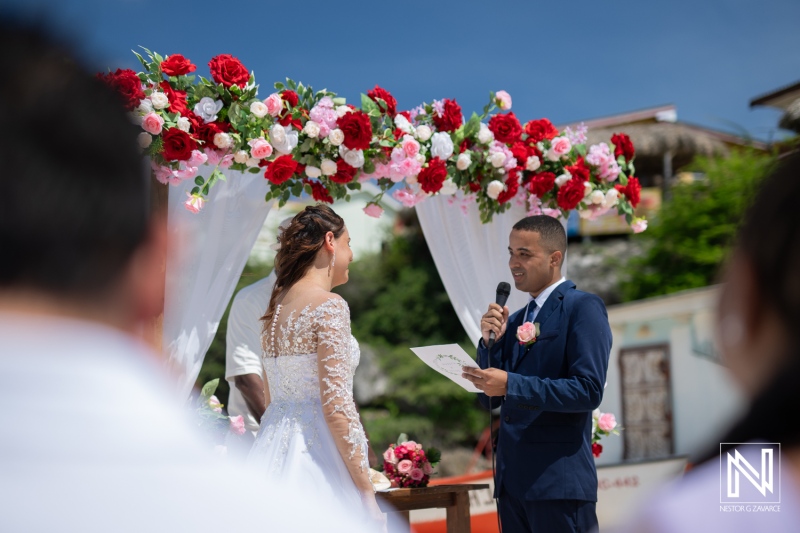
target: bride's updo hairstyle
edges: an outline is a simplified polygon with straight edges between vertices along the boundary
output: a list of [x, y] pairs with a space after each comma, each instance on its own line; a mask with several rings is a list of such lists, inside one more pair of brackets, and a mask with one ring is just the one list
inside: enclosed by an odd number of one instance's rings
[[328, 206], [320, 204], [307, 207], [293, 218], [289, 226], [280, 233], [278, 237], [279, 249], [275, 258], [274, 266], [277, 277], [271, 296], [268, 308], [262, 319], [267, 325], [271, 322], [274, 314], [278, 297], [290, 289], [296, 282], [300, 280], [314, 263], [317, 254], [324, 244], [326, 232], [332, 232], [335, 238], [339, 238], [345, 230], [345, 221]]

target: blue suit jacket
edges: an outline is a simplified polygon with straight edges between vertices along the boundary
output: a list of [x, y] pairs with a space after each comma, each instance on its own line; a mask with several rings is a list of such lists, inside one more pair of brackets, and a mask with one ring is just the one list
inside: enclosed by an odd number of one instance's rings
[[494, 367], [508, 371], [507, 395], [503, 399], [480, 394], [479, 399], [486, 408], [502, 405], [497, 455], [497, 481], [495, 491], [499, 497], [501, 487], [517, 498], [529, 500], [571, 499], [597, 501], [597, 474], [591, 450], [592, 411], [600, 405], [605, 383], [612, 338], [604, 302], [595, 295], [576, 290], [575, 284], [568, 280], [561, 284], [551, 293], [535, 320], [540, 326], [540, 334], [536, 342], [528, 347], [521, 346], [516, 338], [516, 330], [524, 321], [524, 308], [509, 316], [506, 333], [492, 348], [490, 354], [481, 340], [478, 349], [478, 363], [481, 368]]

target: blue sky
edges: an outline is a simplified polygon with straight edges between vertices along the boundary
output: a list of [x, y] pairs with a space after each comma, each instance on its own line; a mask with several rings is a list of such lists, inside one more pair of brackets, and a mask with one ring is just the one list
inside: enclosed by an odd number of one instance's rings
[[320, 2], [315, 0], [255, 1], [250, 2], [145, 0], [0, 0], [0, 4], [46, 21], [77, 41], [82, 52], [97, 67], [139, 67], [130, 50], [141, 45], [165, 55], [178, 52], [192, 59], [206, 75], [208, 59], [220, 53], [231, 53], [253, 71], [265, 98], [272, 84], [288, 76], [317, 88], [327, 88], [354, 102], [377, 83], [392, 92], [402, 110], [436, 98], [456, 98], [467, 115], [485, 105], [490, 90], [504, 89], [513, 96], [513, 111], [523, 120], [545, 116], [560, 124], [669, 103], [678, 105], [678, 119], [767, 140], [781, 133], [776, 127], [781, 112], [765, 108], [749, 109], [749, 99], [800, 80], [800, 3], [796, 0], [672, 0], [667, 2], [637, 1], [486, 1]]

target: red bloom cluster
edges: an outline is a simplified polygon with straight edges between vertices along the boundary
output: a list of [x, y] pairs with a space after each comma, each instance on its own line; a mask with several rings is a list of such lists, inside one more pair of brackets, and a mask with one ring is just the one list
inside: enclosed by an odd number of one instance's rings
[[502, 205], [512, 199], [517, 193], [519, 189], [519, 181], [518, 172], [515, 168], [508, 172], [508, 177], [505, 182], [506, 187], [504, 191], [499, 194], [497, 199], [498, 203]]
[[598, 457], [600, 456], [603, 450], [603, 446], [598, 443], [593, 443], [592, 446], [592, 452], [593, 456], [597, 458]]
[[215, 82], [229, 88], [233, 85], [243, 88], [247, 83], [250, 76], [247, 70], [241, 62], [229, 54], [222, 54], [210, 59], [209, 66], [212, 78]]
[[138, 76], [133, 70], [127, 69], [117, 69], [114, 73], [98, 74], [97, 78], [104, 82], [122, 97], [125, 108], [130, 111], [134, 110], [139, 106], [140, 102], [146, 96], [142, 88], [142, 83]]
[[310, 180], [306, 179], [302, 181], [311, 187], [312, 191], [312, 196], [315, 201], [325, 203], [332, 204], [334, 200], [333, 199], [328, 190], [321, 182], [314, 180]]
[[372, 128], [369, 116], [362, 111], [357, 110], [346, 114], [338, 119], [337, 124], [339, 128], [344, 134], [344, 146], [351, 150], [365, 150], [369, 148], [372, 137]]
[[567, 210], [571, 210], [577, 207], [585, 195], [585, 188], [584, 181], [578, 178], [573, 177], [560, 187], [557, 194], [557, 202], [560, 208]]
[[612, 135], [611, 140], [615, 147], [614, 150], [615, 157], [623, 156], [627, 162], [630, 162], [633, 158], [635, 154], [635, 150], [632, 142], [628, 135], [623, 133], [621, 134], [616, 134]]
[[547, 193], [552, 190], [555, 184], [556, 175], [552, 172], [544, 171], [533, 176], [528, 183], [528, 191], [539, 198], [542, 198]]
[[[393, 118], [397, 113], [396, 109], [397, 105], [396, 99], [386, 90], [376, 85], [374, 89], [367, 92], [367, 96], [377, 103], [378, 98], [385, 101], [387, 107], [384, 113]], [[384, 111], [383, 107], [379, 105], [382, 111]]]
[[163, 135], [163, 154], [166, 160], [186, 161], [190, 158], [193, 150], [197, 149], [197, 143], [189, 134], [177, 128], [169, 128]]
[[615, 187], [618, 191], [626, 196], [632, 207], [636, 208], [640, 202], [640, 198], [641, 186], [638, 178], [632, 176], [628, 180], [627, 186], [617, 185]]
[[446, 163], [436, 156], [430, 161], [428, 166], [422, 169], [418, 176], [418, 182], [422, 190], [428, 193], [436, 193], [441, 189], [444, 182], [447, 178], [447, 170]]
[[352, 181], [355, 176], [357, 169], [348, 164], [343, 159], [339, 159], [336, 161], [337, 167], [337, 172], [330, 177], [330, 180], [336, 183], [342, 184], [346, 184]]
[[196, 65], [192, 64], [191, 61], [180, 54], [172, 54], [165, 60], [161, 62], [161, 71], [170, 76], [180, 76], [196, 71]]
[[290, 154], [285, 155], [281, 155], [267, 166], [264, 176], [267, 180], [276, 185], [280, 185], [288, 180], [294, 175], [297, 170], [297, 163]]
[[521, 140], [522, 128], [520, 123], [512, 111], [506, 114], [499, 114], [492, 116], [488, 124], [489, 129], [493, 133], [496, 140], [503, 143], [512, 144]]
[[428, 484], [432, 470], [431, 464], [421, 446], [412, 442], [407, 442], [400, 445], [391, 444], [384, 454], [384, 473], [394, 486], [401, 487], [424, 487]]
[[552, 123], [548, 119], [544, 118], [542, 119], [529, 121], [525, 126], [525, 132], [528, 136], [528, 142], [537, 143], [546, 140], [550, 140], [554, 138], [558, 135], [558, 131]]
[[186, 98], [187, 94], [186, 91], [181, 91], [173, 89], [168, 81], [162, 81], [159, 85], [159, 87], [166, 95], [170, 103], [168, 110], [172, 113], [179, 113], [183, 116], [187, 116], [189, 111]]
[[566, 170], [574, 177], [582, 181], [588, 181], [590, 177], [590, 169], [585, 163], [584, 156], [578, 156], [575, 164], [573, 165], [565, 166]]
[[455, 100], [445, 99], [443, 105], [443, 112], [440, 116], [438, 113], [434, 113], [432, 119], [436, 127], [440, 131], [449, 132], [457, 130], [463, 123], [462, 109]]

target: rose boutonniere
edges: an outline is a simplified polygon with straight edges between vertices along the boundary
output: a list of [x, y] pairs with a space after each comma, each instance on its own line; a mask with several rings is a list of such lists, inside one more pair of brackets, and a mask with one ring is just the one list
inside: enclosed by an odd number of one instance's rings
[[523, 345], [527, 347], [535, 343], [540, 333], [540, 324], [538, 323], [525, 322], [517, 328], [516, 335], [520, 345]]

